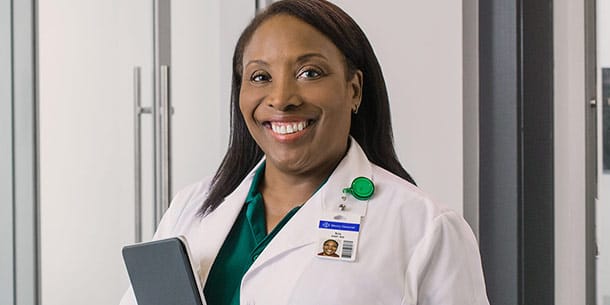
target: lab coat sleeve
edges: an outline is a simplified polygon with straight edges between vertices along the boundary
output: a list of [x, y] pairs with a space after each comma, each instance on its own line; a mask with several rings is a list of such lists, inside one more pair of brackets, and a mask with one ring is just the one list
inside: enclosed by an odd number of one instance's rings
[[465, 304], [478, 305], [489, 305], [486, 292], [479, 251], [477, 242], [470, 228], [462, 218], [453, 212], [444, 212], [434, 218], [426, 230], [424, 237], [420, 240], [408, 265], [406, 278], [407, 282], [406, 293], [416, 299], [417, 303], [408, 305], [434, 305], [438, 304], [451, 305], [461, 305]]
[[[202, 188], [207, 190], [208, 183], [201, 182], [190, 186], [181, 191], [175, 196], [170, 205], [170, 206], [163, 216], [152, 239], [153, 240], [157, 240], [175, 236], [175, 228], [181, 216], [184, 212], [188, 204], [196, 193], [201, 192]], [[129, 285], [119, 304], [122, 305], [138, 305], [131, 285]]]

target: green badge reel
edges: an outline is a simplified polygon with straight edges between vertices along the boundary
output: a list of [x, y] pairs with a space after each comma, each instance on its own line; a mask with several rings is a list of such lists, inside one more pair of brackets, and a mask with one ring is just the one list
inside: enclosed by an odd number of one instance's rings
[[355, 198], [359, 200], [363, 201], [367, 200], [373, 196], [375, 188], [373, 182], [369, 178], [363, 177], [356, 177], [352, 182], [351, 187], [343, 189], [344, 199], [346, 194], [351, 194]]

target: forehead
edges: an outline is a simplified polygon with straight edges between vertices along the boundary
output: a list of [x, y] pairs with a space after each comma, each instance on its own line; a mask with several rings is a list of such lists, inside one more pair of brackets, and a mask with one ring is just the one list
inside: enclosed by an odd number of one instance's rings
[[251, 38], [244, 51], [243, 62], [245, 63], [251, 60], [262, 60], [268, 62], [284, 59], [293, 59], [301, 55], [311, 53], [318, 53], [324, 56], [330, 61], [342, 62], [343, 56], [332, 41], [312, 26], [297, 18], [289, 15], [278, 15], [272, 17], [265, 21], [256, 29]]

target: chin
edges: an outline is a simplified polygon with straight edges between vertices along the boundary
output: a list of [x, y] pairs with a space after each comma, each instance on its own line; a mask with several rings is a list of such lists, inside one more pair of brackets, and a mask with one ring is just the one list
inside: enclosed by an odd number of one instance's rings
[[274, 166], [283, 172], [300, 173], [307, 172], [310, 167], [308, 162], [301, 159], [295, 158], [296, 159], [288, 158], [283, 159], [276, 159], [272, 161]]

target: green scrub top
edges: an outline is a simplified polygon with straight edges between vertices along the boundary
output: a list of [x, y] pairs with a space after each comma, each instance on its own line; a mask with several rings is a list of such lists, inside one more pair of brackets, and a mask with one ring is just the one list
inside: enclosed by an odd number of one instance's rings
[[246, 201], [231, 230], [221, 248], [213, 264], [204, 288], [204, 296], [208, 305], [238, 305], [240, 298], [240, 286], [242, 278], [246, 272], [274, 237], [299, 209], [300, 205], [296, 207], [285, 216], [269, 234], [266, 233], [266, 226], [264, 202], [259, 189], [259, 185], [264, 175], [264, 162], [257, 170], [249, 190]]

